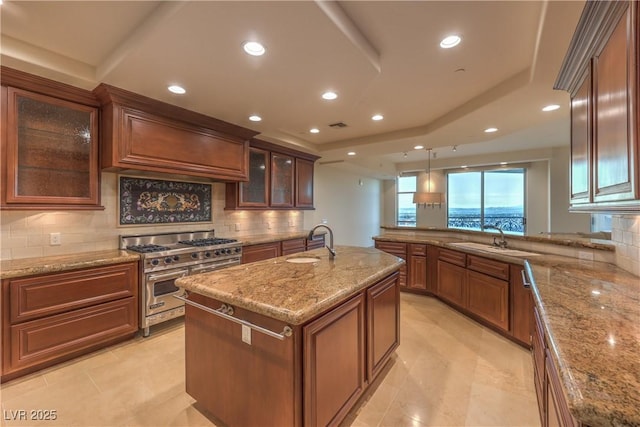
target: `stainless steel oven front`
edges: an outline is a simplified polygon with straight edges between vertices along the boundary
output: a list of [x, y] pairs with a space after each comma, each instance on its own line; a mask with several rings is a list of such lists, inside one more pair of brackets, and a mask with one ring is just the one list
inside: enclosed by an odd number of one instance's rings
[[174, 280], [189, 275], [189, 268], [185, 267], [154, 272], [144, 273], [144, 286], [143, 295], [141, 296], [143, 317], [142, 321], [144, 330], [144, 336], [148, 336], [149, 332], [149, 327], [172, 318], [184, 315], [184, 304], [180, 301], [172, 296], [176, 295], [180, 296], [184, 295], [184, 290], [176, 285]]

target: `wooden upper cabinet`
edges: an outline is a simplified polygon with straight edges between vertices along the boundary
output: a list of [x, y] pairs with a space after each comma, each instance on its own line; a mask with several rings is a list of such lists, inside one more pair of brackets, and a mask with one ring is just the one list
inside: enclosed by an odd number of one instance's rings
[[571, 99], [571, 169], [570, 173], [571, 195], [571, 204], [579, 204], [591, 202], [590, 191], [590, 172], [591, 154], [590, 150], [592, 137], [591, 136], [591, 63], [589, 63], [585, 76], [577, 91]]
[[294, 157], [277, 153], [271, 153], [271, 206], [278, 207], [292, 207], [294, 200]]
[[103, 140], [101, 153], [103, 170], [114, 170], [131, 169], [197, 176], [201, 176], [223, 181], [244, 181], [248, 179], [249, 156], [248, 141], [256, 132], [191, 111], [107, 85], [102, 83], [93, 91], [102, 103], [103, 110], [102, 119]]
[[314, 204], [313, 192], [314, 186], [314, 161], [296, 158], [296, 183], [295, 206], [301, 208], [313, 208]]
[[635, 128], [637, 121], [632, 114], [635, 107], [633, 103], [636, 77], [635, 70], [635, 30], [632, 19], [632, 7], [628, 7], [600, 54], [594, 58], [594, 93], [595, 135], [593, 146], [594, 163], [593, 190], [593, 202], [617, 200], [630, 200], [638, 198], [637, 183], [632, 174], [636, 172], [632, 158], [637, 150]]
[[5, 179], [2, 188], [2, 207], [8, 209], [104, 209], [100, 205], [98, 153], [98, 103], [90, 92], [3, 67], [2, 72], [2, 125], [1, 140], [2, 174]]
[[554, 88], [571, 92], [571, 210], [593, 212], [640, 213], [640, 148], [638, 142], [637, 104], [638, 100], [638, 4], [634, 1], [617, 1], [613, 2], [587, 1]]
[[226, 209], [313, 209], [313, 183], [314, 163], [319, 157], [280, 146], [256, 139], [250, 141], [249, 174], [248, 181], [239, 184], [229, 183], [226, 187]]

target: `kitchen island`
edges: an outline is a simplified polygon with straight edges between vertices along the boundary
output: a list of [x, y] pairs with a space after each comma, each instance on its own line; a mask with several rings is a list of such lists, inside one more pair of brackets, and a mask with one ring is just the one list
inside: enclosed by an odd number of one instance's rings
[[398, 271], [403, 263], [401, 259], [373, 248], [338, 246], [336, 259], [330, 259], [328, 250], [323, 249], [233, 267], [218, 271], [179, 279], [176, 284], [189, 292], [185, 318], [186, 390], [197, 402], [197, 407], [228, 426], [267, 425], [307, 426], [339, 424], [373, 380], [377, 377], [399, 343], [399, 304]]

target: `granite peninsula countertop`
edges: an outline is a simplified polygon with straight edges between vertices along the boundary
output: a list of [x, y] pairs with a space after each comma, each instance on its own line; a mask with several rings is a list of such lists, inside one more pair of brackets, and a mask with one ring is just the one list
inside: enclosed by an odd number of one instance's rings
[[[334, 260], [330, 260], [328, 251], [324, 248], [233, 267], [178, 279], [176, 284], [190, 291], [294, 325], [300, 325], [333, 306], [399, 269], [405, 261], [401, 259], [373, 248], [345, 246], [335, 246], [337, 254]], [[320, 260], [315, 263], [289, 263], [287, 258], [316, 257]]]
[[[615, 245], [609, 240], [603, 238], [607, 233], [546, 233], [548, 234], [528, 235], [524, 236], [508, 234], [505, 237], [509, 240], [528, 242], [533, 242], [580, 248], [588, 248], [606, 251], [615, 251]], [[381, 229], [393, 232], [401, 232], [407, 235], [423, 232], [459, 234], [471, 236], [495, 236], [497, 233], [471, 230], [443, 228], [429, 227], [410, 227], [382, 226]], [[381, 237], [385, 237], [388, 235], [384, 233]]]
[[534, 256], [516, 257], [503, 255], [451, 245], [464, 240], [443, 234], [431, 236], [389, 233], [373, 238], [382, 241], [416, 243], [425, 243], [525, 266], [531, 279], [534, 298], [539, 311], [552, 356], [559, 371], [562, 386], [571, 412], [575, 419], [589, 426], [640, 426], [640, 278], [609, 263], [543, 253]]
[[0, 279], [22, 277], [34, 275], [67, 271], [84, 268], [138, 261], [139, 255], [130, 253], [122, 250], [106, 250], [54, 256], [28, 258], [12, 260], [4, 260], [0, 262]]
[[[240, 241], [244, 246], [268, 243], [301, 238], [305, 238], [309, 235], [309, 230], [305, 231], [283, 232], [272, 234], [257, 234], [234, 236], [234, 238]], [[327, 233], [325, 229], [319, 229], [314, 234], [314, 236], [320, 236]]]
[[543, 259], [531, 259], [526, 262], [533, 284], [532, 289], [554, 361], [559, 371], [561, 381], [571, 413], [578, 421], [591, 426], [607, 426], [640, 425], [640, 278], [609, 264], [561, 257]]

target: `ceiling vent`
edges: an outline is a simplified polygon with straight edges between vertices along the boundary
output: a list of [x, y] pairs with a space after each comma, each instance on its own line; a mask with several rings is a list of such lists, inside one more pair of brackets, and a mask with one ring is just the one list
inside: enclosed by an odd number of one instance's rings
[[335, 122], [337, 123], [330, 124], [329, 127], [336, 128], [342, 128], [347, 127], [347, 124], [346, 124], [342, 122]]

